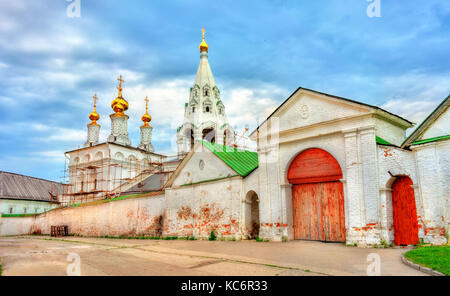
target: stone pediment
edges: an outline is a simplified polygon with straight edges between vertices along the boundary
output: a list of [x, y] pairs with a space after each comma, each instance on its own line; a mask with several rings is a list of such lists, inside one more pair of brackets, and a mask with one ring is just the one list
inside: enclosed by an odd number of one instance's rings
[[293, 129], [332, 121], [338, 119], [343, 119], [371, 113], [371, 112], [376, 111], [369, 106], [351, 101], [301, 89], [301, 90], [292, 95], [291, 98], [276, 111], [274, 113], [271, 117], [278, 117], [279, 121], [280, 131]]

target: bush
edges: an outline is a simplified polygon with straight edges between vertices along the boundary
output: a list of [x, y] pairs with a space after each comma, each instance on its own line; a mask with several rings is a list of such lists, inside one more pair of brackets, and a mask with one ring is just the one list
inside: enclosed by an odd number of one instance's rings
[[209, 238], [210, 241], [214, 241], [217, 240], [217, 236], [214, 230], [211, 230]]

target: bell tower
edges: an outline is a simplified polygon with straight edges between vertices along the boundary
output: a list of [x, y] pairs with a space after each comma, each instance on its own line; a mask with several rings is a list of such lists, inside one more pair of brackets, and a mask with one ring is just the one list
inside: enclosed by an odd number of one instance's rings
[[177, 129], [177, 140], [178, 154], [182, 155], [190, 151], [196, 141], [205, 140], [211, 142], [232, 146], [235, 140], [233, 128], [229, 125], [225, 110], [225, 107], [221, 99], [219, 89], [216, 85], [208, 60], [209, 47], [205, 40], [205, 29], [202, 27], [202, 41], [199, 47], [200, 51], [200, 61], [193, 87], [190, 90], [189, 100], [185, 105], [184, 123]]

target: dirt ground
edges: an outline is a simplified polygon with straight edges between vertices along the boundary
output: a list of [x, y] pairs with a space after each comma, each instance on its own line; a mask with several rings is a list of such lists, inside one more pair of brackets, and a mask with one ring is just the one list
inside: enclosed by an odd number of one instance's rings
[[53, 276], [74, 275], [90, 275], [110, 275], [157, 276], [188, 275], [193, 276], [204, 275], [241, 276], [297, 275], [302, 276], [333, 275], [367, 275], [368, 255], [372, 253], [378, 254], [380, 259], [381, 275], [409, 275], [420, 276], [424, 274], [401, 263], [401, 254], [407, 250], [401, 249], [369, 249], [350, 247], [340, 244], [331, 244], [318, 242], [296, 241], [282, 243], [272, 242], [239, 241], [235, 242], [228, 241], [138, 240], [128, 240], [69, 237], [59, 239], [47, 237], [28, 236], [0, 237], [0, 263], [3, 267], [3, 276], [14, 275], [32, 275]]

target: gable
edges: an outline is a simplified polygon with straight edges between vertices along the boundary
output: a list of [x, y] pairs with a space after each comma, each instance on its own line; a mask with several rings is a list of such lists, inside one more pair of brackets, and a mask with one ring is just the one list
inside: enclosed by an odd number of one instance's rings
[[[261, 124], [249, 135], [252, 140], [256, 140], [257, 133], [263, 125], [266, 129], [268, 121], [273, 117], [284, 117], [280, 122], [280, 131], [311, 125], [322, 122], [333, 122], [333, 120], [362, 115], [371, 113], [375, 113], [379, 116], [387, 118], [396, 124], [405, 128], [413, 126], [411, 122], [397, 115], [393, 114], [378, 107], [352, 100], [300, 87], [292, 94]], [[301, 99], [305, 96], [307, 99]], [[304, 104], [300, 103], [303, 100]], [[309, 100], [310, 106], [308, 104]]]
[[450, 135], [450, 108], [446, 107], [448, 108], [433, 122], [417, 140], [423, 140]]
[[370, 108], [341, 100], [334, 99], [321, 94], [305, 91], [300, 91], [293, 96], [289, 102], [278, 111], [276, 116], [279, 117], [279, 125], [281, 131], [301, 127], [307, 126], [323, 122], [366, 114], [372, 111]]
[[179, 186], [204, 182], [230, 177], [239, 175], [217, 157], [210, 151], [208, 149], [204, 149], [193, 153], [188, 161], [184, 165], [177, 174], [176, 178], [173, 181], [173, 186]]
[[450, 95], [447, 98], [443, 100], [435, 110], [425, 119], [403, 143], [401, 147], [403, 148], [415, 145], [437, 141], [449, 138], [450, 136]]

